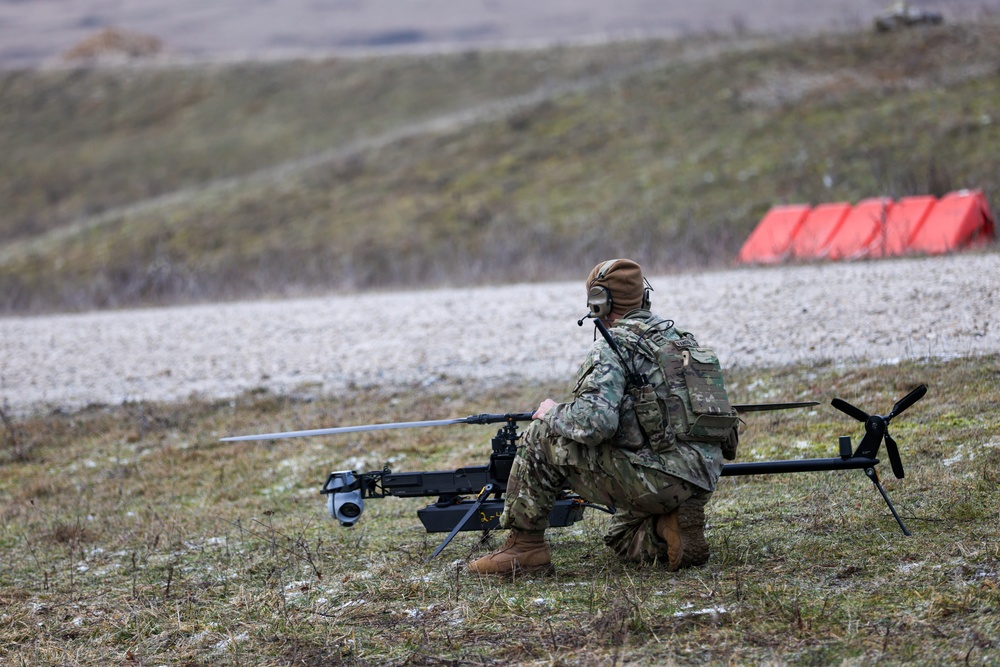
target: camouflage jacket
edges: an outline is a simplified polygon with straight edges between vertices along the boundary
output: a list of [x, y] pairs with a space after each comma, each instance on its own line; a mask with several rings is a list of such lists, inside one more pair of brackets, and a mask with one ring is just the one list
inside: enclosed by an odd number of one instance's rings
[[[664, 435], [671, 441], [667, 451], [654, 452], [649, 446], [630, 446], [635, 442], [636, 420], [626, 389], [626, 370], [623, 363], [601, 336], [593, 345], [578, 372], [572, 401], [554, 406], [543, 419], [555, 433], [582, 445], [583, 460], [595, 460], [606, 450], [613, 448], [623, 450], [634, 465], [656, 469], [689, 482], [705, 490], [714, 490], [722, 467], [722, 452], [718, 442], [681, 441], [668, 432]], [[641, 354], [633, 354], [628, 342], [632, 340], [623, 326], [631, 319], [654, 325], [663, 320], [644, 310], [634, 310], [608, 329], [624, 355], [636, 372], [652, 376], [655, 363]], [[662, 332], [670, 341], [693, 336], [670, 326], [659, 325]]]

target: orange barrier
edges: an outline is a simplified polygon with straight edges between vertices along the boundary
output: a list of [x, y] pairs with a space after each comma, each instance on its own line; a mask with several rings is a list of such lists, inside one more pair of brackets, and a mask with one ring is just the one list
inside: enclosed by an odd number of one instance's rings
[[909, 246], [910, 240], [921, 227], [937, 201], [934, 196], [924, 195], [903, 198], [890, 209], [886, 218], [884, 233], [875, 239], [874, 243], [869, 247], [869, 256], [874, 257], [905, 255]]
[[850, 210], [837, 233], [828, 243], [826, 250], [826, 256], [833, 260], [858, 258], [867, 255], [871, 247], [887, 228], [888, 215], [894, 207], [894, 202], [888, 198], [881, 197], [863, 200]]
[[810, 259], [826, 257], [828, 245], [836, 235], [851, 210], [851, 205], [847, 203], [828, 203], [816, 206], [809, 214], [799, 229], [791, 244], [792, 255], [798, 259]]
[[773, 207], [760, 222], [745, 242], [738, 256], [739, 262], [776, 263], [786, 259], [791, 241], [797, 234], [811, 207], [807, 205], [784, 205]]
[[905, 197], [896, 202], [884, 197], [863, 200], [853, 207], [846, 203], [827, 203], [811, 208], [807, 205], [786, 205], [773, 207], [761, 221], [741, 248], [738, 259], [742, 263], [774, 263], [789, 259], [848, 259], [895, 256], [911, 253], [938, 254], [987, 242], [995, 235], [994, 222], [985, 198], [980, 191], [960, 191], [947, 194], [939, 200], [932, 196]]
[[993, 236], [993, 220], [984, 196], [978, 191], [962, 191], [946, 194], [933, 208], [925, 221], [910, 239], [908, 246], [910, 251], [931, 254], [940, 254], [962, 247], [980, 244]]

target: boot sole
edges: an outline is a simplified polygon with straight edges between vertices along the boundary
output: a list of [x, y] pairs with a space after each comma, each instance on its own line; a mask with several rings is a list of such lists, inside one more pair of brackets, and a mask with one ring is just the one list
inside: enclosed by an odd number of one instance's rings
[[705, 525], [704, 502], [696, 502], [682, 504], [678, 511], [678, 523], [684, 547], [680, 568], [704, 565], [710, 558], [710, 547], [705, 537], [704, 530]]

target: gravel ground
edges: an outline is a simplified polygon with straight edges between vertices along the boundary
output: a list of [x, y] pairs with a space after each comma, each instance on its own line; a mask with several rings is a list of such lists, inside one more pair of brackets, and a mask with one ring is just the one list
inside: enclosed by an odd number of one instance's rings
[[[168, 53], [210, 59], [270, 56], [281, 57], [337, 53], [413, 51], [498, 45], [528, 45], [606, 36], [618, 38], [637, 35], [676, 36], [737, 31], [803, 33], [834, 30], [868, 29], [873, 16], [883, 11], [887, 0], [834, 0], [821, 3], [804, 3], [793, 0], [756, 0], [751, 7], [737, 0], [703, 0], [693, 3], [640, 0], [578, 0], [454, 2], [447, 0], [416, 0], [390, 2], [369, 0], [318, 2], [314, 0], [283, 0], [279, 3], [256, 0], [145, 0], [139, 3], [116, 0], [51, 0], [46, 2], [0, 1], [0, 62], [19, 65], [50, 61], [104, 26], [116, 26], [160, 37]], [[997, 0], [948, 0], [948, 20], [997, 5]]]
[[[74, 409], [93, 403], [231, 396], [248, 389], [264, 386], [276, 392], [337, 392], [355, 386], [472, 381], [568, 380], [592, 340], [593, 326], [575, 324], [586, 311], [582, 280], [577, 282], [372, 294], [65, 315], [0, 318], [0, 400], [13, 414], [52, 409]], [[737, 269], [651, 278], [654, 310], [695, 333], [701, 342], [714, 348], [726, 366], [768, 366], [830, 359], [848, 364], [1000, 353], [1000, 253], [853, 263]]]

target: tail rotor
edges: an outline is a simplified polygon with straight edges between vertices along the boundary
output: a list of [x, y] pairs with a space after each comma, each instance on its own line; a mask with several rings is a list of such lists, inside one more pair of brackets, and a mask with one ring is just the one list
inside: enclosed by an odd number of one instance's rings
[[888, 432], [888, 427], [891, 420], [909, 408], [926, 394], [927, 390], [926, 385], [920, 385], [898, 401], [888, 415], [870, 415], [859, 408], [839, 398], [834, 398], [831, 403], [833, 407], [853, 418], [864, 423], [866, 432], [854, 456], [864, 456], [875, 458], [883, 439], [886, 445], [886, 450], [894, 476], [898, 479], [904, 478], [905, 474], [896, 442]]

